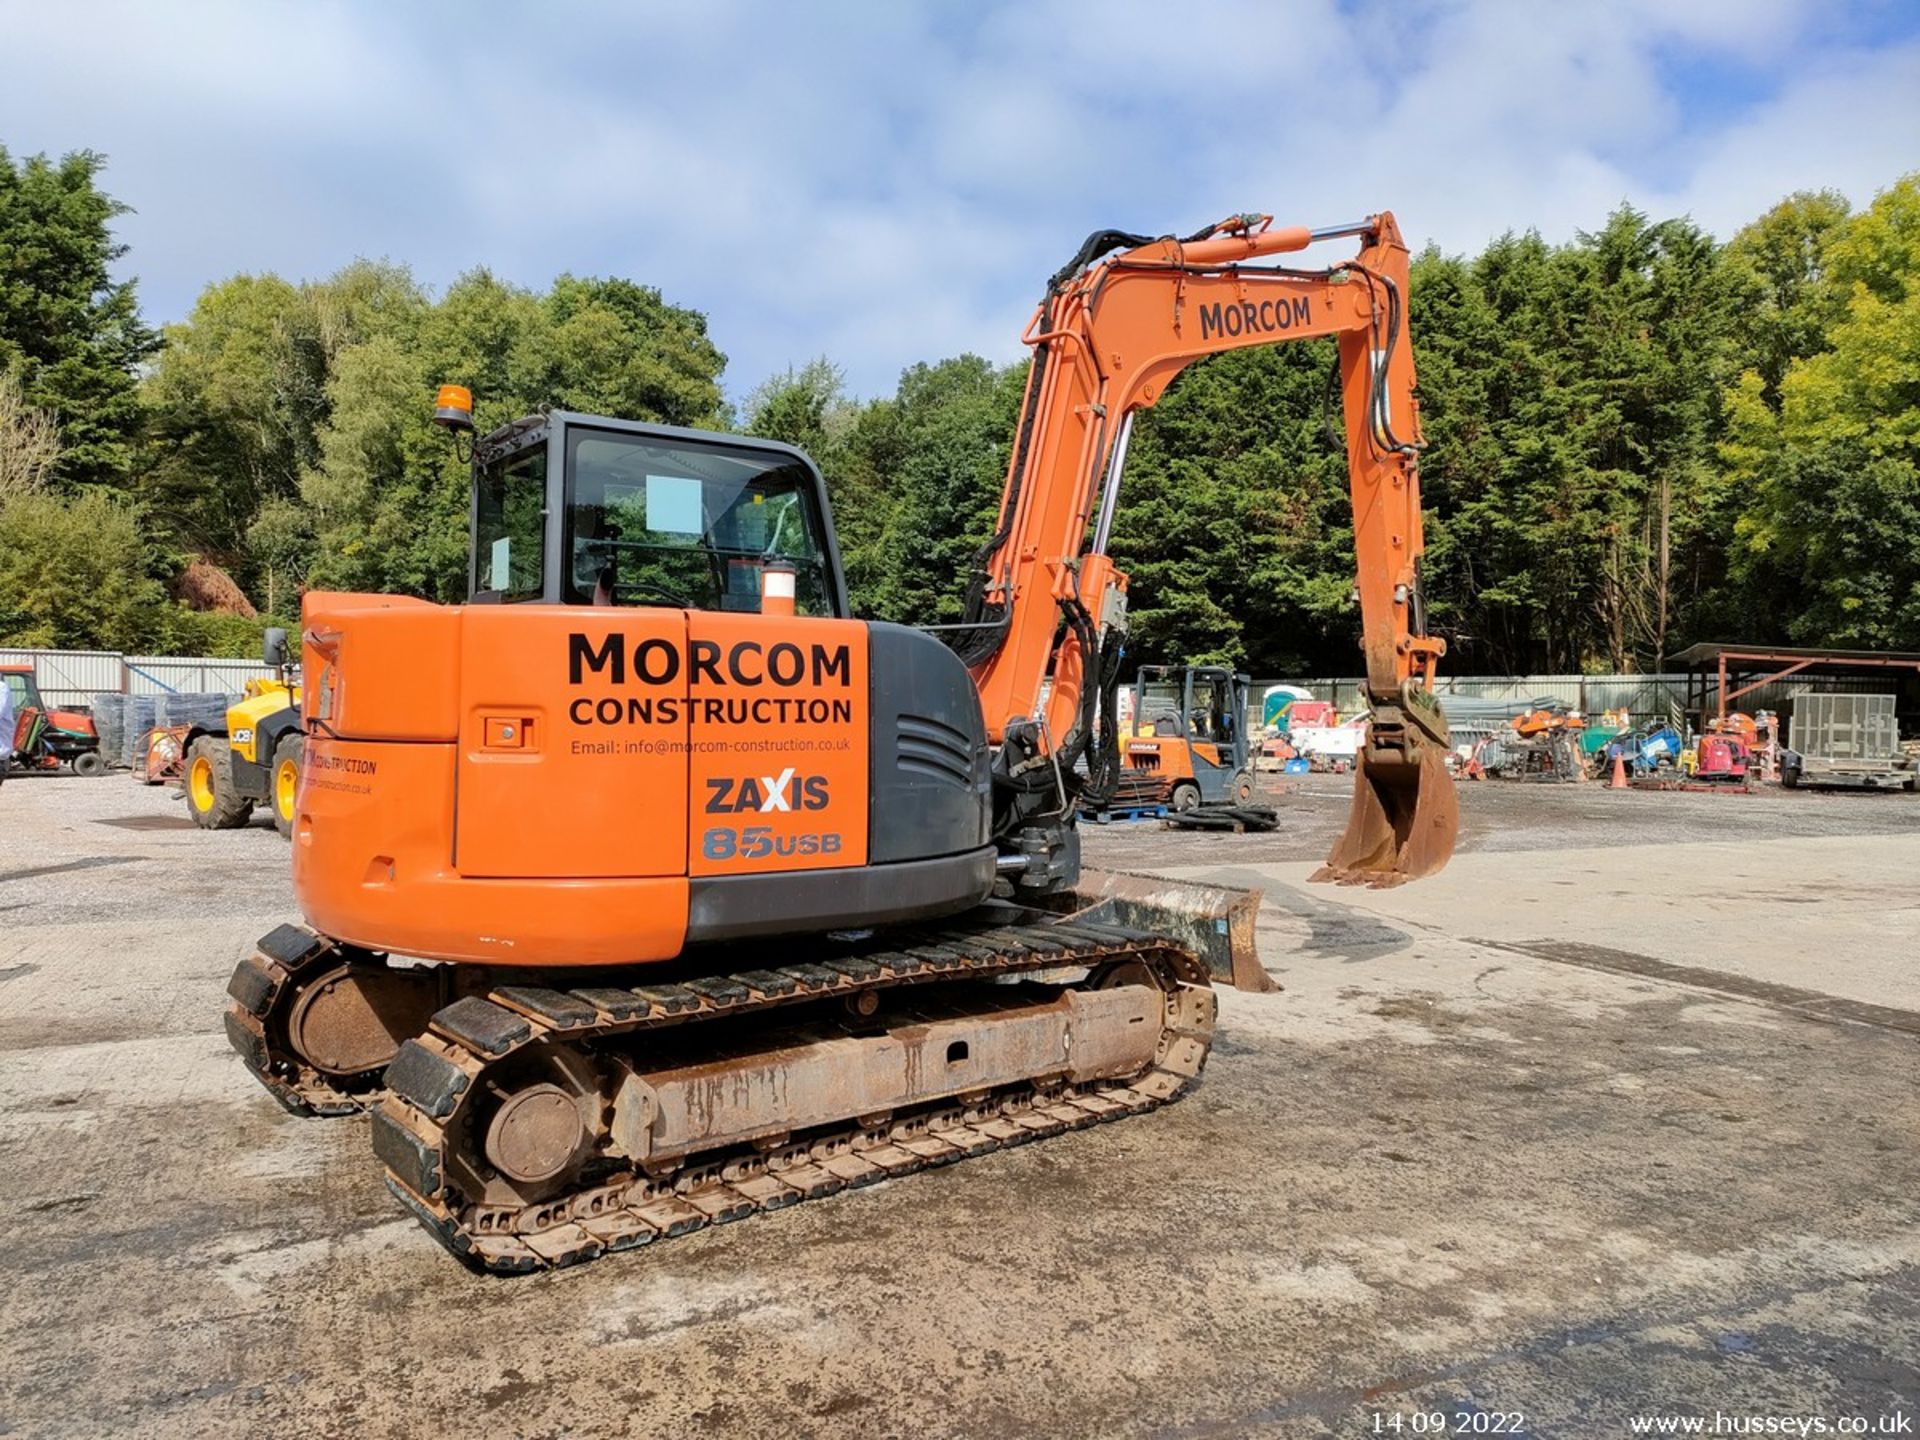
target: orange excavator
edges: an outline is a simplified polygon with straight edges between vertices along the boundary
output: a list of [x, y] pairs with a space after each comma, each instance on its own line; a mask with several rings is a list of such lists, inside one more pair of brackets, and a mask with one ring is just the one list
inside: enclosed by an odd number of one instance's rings
[[[1437, 870], [1450, 855], [1458, 817], [1431, 680], [1443, 643], [1423, 633], [1414, 366], [1405, 330], [1407, 253], [1391, 215], [1316, 231], [1243, 215], [1181, 239], [1098, 231], [1050, 281], [1025, 338], [1034, 353], [995, 532], [979, 552], [962, 623], [921, 629], [852, 619], [822, 477], [799, 450], [766, 441], [553, 411], [473, 439], [468, 393], [444, 386], [436, 419], [473, 448], [471, 600], [457, 607], [377, 594], [308, 593], [302, 610], [306, 743], [293, 828], [294, 886], [306, 922], [273, 931], [233, 975], [227, 1032], [257, 1080], [295, 1114], [372, 1113], [374, 1148], [391, 1190], [447, 1247], [476, 1266], [510, 1273], [556, 1266], [1165, 1104], [1194, 1083], [1210, 1049], [1215, 1013], [1207, 908], [1088, 888], [1075, 827], [1078, 792], [1112, 785], [1119, 767], [1116, 697], [1129, 583], [1108, 552], [1133, 420], [1185, 366], [1206, 355], [1312, 336], [1338, 337], [1371, 720], [1347, 827], [1318, 878], [1387, 885]], [[1324, 269], [1286, 268], [1270, 258], [1357, 236], [1359, 253]]]

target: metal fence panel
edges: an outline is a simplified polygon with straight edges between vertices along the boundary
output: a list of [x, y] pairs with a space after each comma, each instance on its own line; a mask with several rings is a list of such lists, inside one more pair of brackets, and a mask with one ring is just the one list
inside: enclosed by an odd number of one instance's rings
[[[1548, 699], [1595, 720], [1606, 711], [1627, 711], [1634, 726], [1681, 721], [1702, 684], [1709, 710], [1716, 700], [1713, 678], [1672, 672], [1647, 674], [1619, 675], [1439, 676], [1435, 687], [1444, 704], [1448, 695], [1490, 700]], [[1784, 717], [1791, 716], [1797, 703], [1810, 694], [1865, 694], [1885, 691], [1886, 680], [1873, 677], [1836, 676], [1820, 678], [1815, 689], [1803, 676], [1767, 683], [1739, 697], [1733, 705], [1748, 713], [1769, 709]], [[1258, 730], [1263, 712], [1262, 697], [1267, 686], [1281, 682], [1309, 690], [1317, 699], [1330, 700], [1344, 717], [1365, 709], [1364, 681], [1357, 677], [1285, 678], [1278, 680], [1258, 680], [1251, 687], [1249, 722]]]
[[24, 664], [33, 666], [43, 696], [49, 704], [64, 706], [88, 705], [96, 693], [121, 691], [123, 687], [122, 656], [116, 652], [94, 651], [61, 651], [3, 647], [0, 651], [0, 664]]
[[192, 693], [240, 693], [248, 679], [265, 676], [271, 672], [258, 661], [188, 657], [128, 656], [125, 660], [129, 678], [128, 694]]
[[1803, 690], [1796, 694], [1787, 736], [1790, 747], [1810, 758], [1832, 761], [1891, 763], [1900, 753], [1893, 695], [1862, 693], [1816, 693]]
[[172, 656], [127, 656], [117, 652], [0, 648], [0, 663], [33, 665], [43, 697], [52, 705], [88, 706], [99, 693], [124, 693], [147, 696], [175, 693], [241, 693], [247, 680], [270, 673], [262, 663], [247, 660]]

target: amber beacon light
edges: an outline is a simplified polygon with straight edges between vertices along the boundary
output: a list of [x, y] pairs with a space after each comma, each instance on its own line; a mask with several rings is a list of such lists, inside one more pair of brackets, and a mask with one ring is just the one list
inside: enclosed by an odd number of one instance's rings
[[453, 431], [471, 431], [473, 427], [473, 405], [471, 392], [467, 387], [449, 384], [438, 387], [433, 423]]

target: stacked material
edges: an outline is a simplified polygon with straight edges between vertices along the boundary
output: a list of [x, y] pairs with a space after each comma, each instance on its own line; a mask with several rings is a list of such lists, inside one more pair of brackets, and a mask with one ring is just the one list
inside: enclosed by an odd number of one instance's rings
[[1117, 812], [1159, 810], [1167, 801], [1168, 781], [1152, 772], [1122, 767], [1117, 777], [1112, 794], [1096, 800], [1082, 793], [1078, 800], [1078, 809], [1081, 814], [1100, 819]]
[[1476, 742], [1499, 736], [1511, 728], [1510, 721], [1532, 712], [1551, 711], [1564, 708], [1552, 695], [1530, 698], [1496, 699], [1450, 695], [1443, 695], [1440, 701], [1449, 726], [1453, 747], [1464, 756]]
[[1363, 714], [1339, 725], [1296, 725], [1290, 733], [1290, 743], [1299, 756], [1306, 757], [1315, 769], [1330, 769], [1337, 763], [1351, 767], [1366, 739], [1366, 718]]
[[125, 740], [127, 696], [119, 692], [103, 692], [93, 695], [91, 713], [98, 740], [99, 752], [110, 767], [123, 764], [122, 756], [127, 744]]
[[144, 756], [147, 733], [156, 725], [154, 697], [128, 695], [125, 699], [122, 734], [118, 762], [122, 767], [132, 769]]
[[232, 698], [222, 692], [166, 694], [156, 697], [155, 725], [160, 727], [195, 726], [217, 730], [224, 729], [226, 712]]

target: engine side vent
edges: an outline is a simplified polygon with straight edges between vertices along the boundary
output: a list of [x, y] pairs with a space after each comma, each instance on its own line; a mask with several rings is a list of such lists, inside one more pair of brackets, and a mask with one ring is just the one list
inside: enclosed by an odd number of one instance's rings
[[873, 621], [868, 625], [871, 687], [869, 862], [881, 864], [958, 854], [988, 845], [991, 820], [990, 758], [978, 694], [965, 667], [948, 647], [922, 632]]
[[963, 732], [930, 717], [902, 714], [896, 718], [895, 761], [898, 768], [969, 789], [973, 788], [976, 747]]

